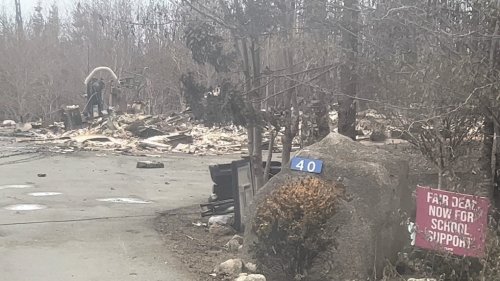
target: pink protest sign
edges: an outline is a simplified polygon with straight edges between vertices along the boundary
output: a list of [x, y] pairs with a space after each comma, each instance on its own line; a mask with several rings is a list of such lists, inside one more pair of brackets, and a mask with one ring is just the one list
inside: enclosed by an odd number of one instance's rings
[[417, 187], [416, 245], [421, 248], [440, 251], [446, 251], [456, 255], [476, 257], [480, 257], [484, 254], [486, 237], [489, 202], [487, 198], [433, 189], [426, 187]]

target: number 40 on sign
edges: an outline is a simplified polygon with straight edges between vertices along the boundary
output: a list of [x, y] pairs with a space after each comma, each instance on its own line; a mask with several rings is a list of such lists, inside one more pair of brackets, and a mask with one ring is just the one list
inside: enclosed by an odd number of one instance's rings
[[294, 157], [291, 162], [291, 169], [294, 170], [312, 173], [320, 174], [322, 170], [323, 162], [324, 161], [297, 157]]

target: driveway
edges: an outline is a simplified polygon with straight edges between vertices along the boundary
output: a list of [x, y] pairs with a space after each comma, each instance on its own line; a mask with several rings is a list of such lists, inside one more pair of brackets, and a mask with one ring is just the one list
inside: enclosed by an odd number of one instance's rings
[[[197, 157], [182, 155], [173, 155], [162, 158], [134, 157], [97, 152], [60, 155], [33, 153], [27, 154], [13, 153], [9, 154], [4, 151], [0, 158], [0, 269], [2, 280], [19, 281], [65, 281], [70, 280], [93, 281], [122, 281], [126, 280], [159, 281], [190, 280], [194, 279], [174, 260], [153, 228], [153, 220], [158, 212], [182, 207], [204, 202], [210, 193], [212, 185], [208, 171], [208, 164], [228, 162], [239, 156], [207, 157]], [[165, 163], [165, 169], [136, 169], [137, 160], [157, 160]], [[14, 152], [24, 149], [16, 147]]]

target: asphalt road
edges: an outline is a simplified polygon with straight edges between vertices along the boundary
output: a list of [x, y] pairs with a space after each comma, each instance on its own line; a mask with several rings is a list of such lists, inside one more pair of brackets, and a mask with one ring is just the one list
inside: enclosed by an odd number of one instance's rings
[[[165, 162], [165, 169], [136, 169], [137, 160], [152, 160], [145, 157], [134, 157], [99, 153], [78, 153], [67, 155], [46, 155], [38, 153], [20, 154], [26, 148], [10, 147], [11, 151], [6, 153], [7, 146], [3, 146], [4, 152], [0, 158], [0, 264], [1, 280], [18, 281], [124, 281], [128, 280], [157, 281], [194, 280], [171, 256], [153, 227], [153, 220], [158, 212], [205, 202], [211, 190], [211, 182], [208, 170], [208, 164], [228, 162], [239, 156], [209, 157], [198, 157], [178, 155], [152, 159]], [[111, 198], [128, 198], [144, 202], [136, 203], [114, 202], [104, 201]], [[26, 211], [19, 204], [38, 204], [41, 209]], [[53, 192], [53, 196], [34, 196], [44, 192]], [[39, 178], [38, 174], [47, 174]]]

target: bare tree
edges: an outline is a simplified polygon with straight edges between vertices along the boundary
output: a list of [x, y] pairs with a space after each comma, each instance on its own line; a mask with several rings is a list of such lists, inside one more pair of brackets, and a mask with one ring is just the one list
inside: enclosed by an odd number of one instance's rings
[[359, 10], [357, 0], [344, 0], [343, 7], [341, 24], [342, 34], [342, 41], [341, 46], [344, 53], [344, 61], [340, 69], [340, 77], [341, 90], [343, 94], [339, 99], [339, 111], [338, 132], [355, 140], [356, 137], [356, 105], [355, 101], [357, 84], [357, 80], [358, 80], [356, 71], [357, 67], [358, 45], [358, 19]]

